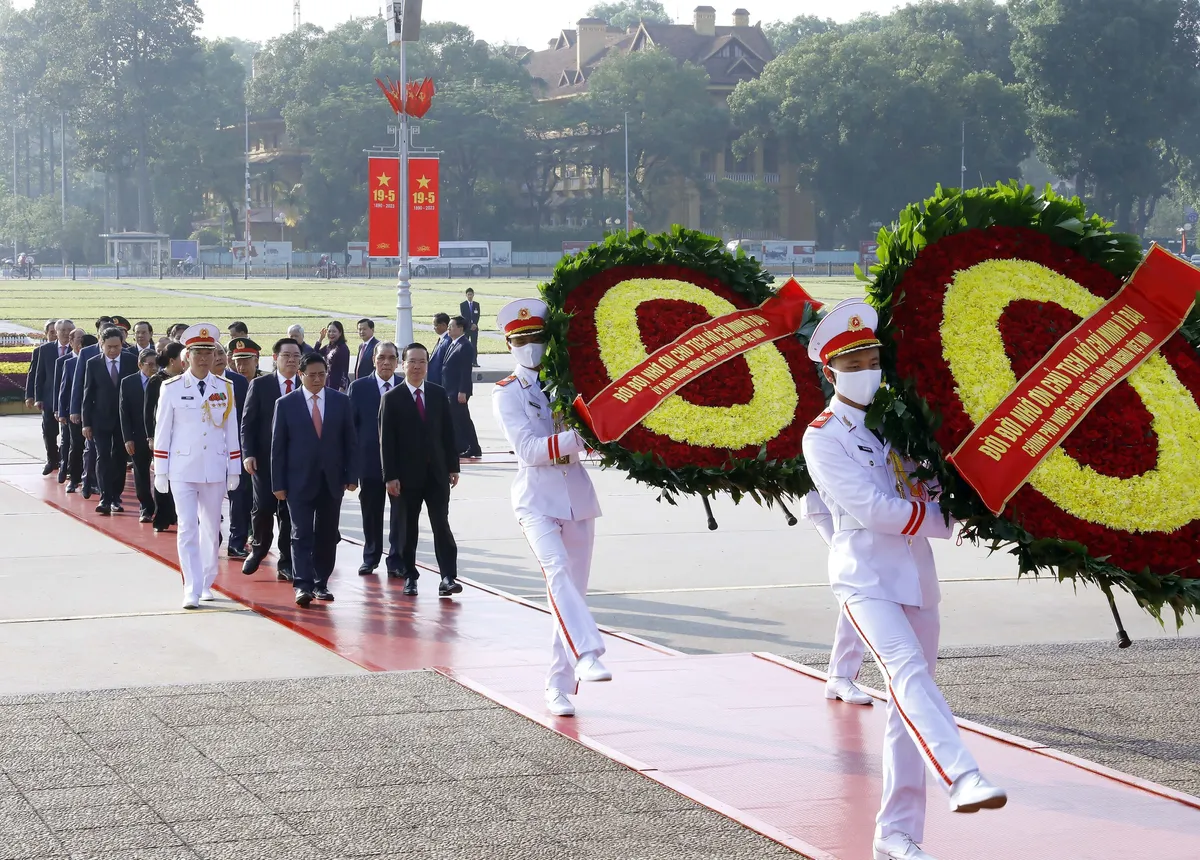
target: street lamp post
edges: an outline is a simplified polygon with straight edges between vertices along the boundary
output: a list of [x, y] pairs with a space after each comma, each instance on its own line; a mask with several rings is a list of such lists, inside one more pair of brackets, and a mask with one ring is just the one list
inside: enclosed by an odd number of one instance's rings
[[629, 148], [628, 125], [628, 110], [624, 114], [624, 146], [625, 168], [625, 221], [627, 234], [631, 229], [632, 217], [629, 195]]
[[[400, 205], [399, 218], [399, 249], [400, 257], [397, 287], [396, 324], [396, 341], [401, 350], [414, 340], [408, 240], [409, 200], [408, 181], [409, 125], [407, 111], [401, 110], [398, 114], [399, 193], [397, 197]], [[388, 43], [399, 46], [400, 78], [401, 96], [406, 97], [407, 77], [405, 47], [407, 42], [418, 41], [422, 0], [392, 0], [387, 21]]]

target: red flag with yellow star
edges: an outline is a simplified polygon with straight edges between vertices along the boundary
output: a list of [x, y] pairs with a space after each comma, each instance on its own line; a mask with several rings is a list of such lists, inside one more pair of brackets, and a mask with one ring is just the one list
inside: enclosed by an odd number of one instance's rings
[[369, 199], [369, 257], [398, 257], [400, 211], [399, 160], [395, 158], [370, 158], [368, 187]]
[[409, 162], [409, 253], [413, 256], [437, 256], [439, 252], [439, 218], [440, 196], [438, 188], [439, 164], [437, 158], [411, 158]]

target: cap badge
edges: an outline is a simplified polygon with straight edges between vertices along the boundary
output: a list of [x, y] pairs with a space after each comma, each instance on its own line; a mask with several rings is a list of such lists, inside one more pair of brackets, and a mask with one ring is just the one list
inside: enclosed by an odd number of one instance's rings
[[531, 313], [529, 309], [525, 307], [519, 309], [517, 314], [517, 318], [521, 320], [525, 320], [531, 318]]
[[202, 327], [199, 332], [200, 337], [205, 338], [209, 337], [209, 332], [207, 328]]
[[864, 327], [861, 317], [857, 315], [854, 315], [849, 318], [847, 325], [847, 331], [858, 331], [863, 329]]

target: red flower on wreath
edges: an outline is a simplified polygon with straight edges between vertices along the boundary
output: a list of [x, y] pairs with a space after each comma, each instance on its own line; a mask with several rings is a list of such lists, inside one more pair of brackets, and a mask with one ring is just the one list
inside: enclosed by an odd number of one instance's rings
[[[941, 331], [945, 293], [957, 273], [990, 259], [1030, 260], [1071, 279], [1101, 298], [1110, 298], [1122, 288], [1122, 281], [1114, 274], [1040, 232], [1028, 228], [996, 227], [950, 235], [922, 249], [901, 280], [902, 297], [891, 310], [898, 371], [942, 418], [934, 436], [944, 451], [954, 451], [975, 426], [960, 404], [955, 381], [944, 358]], [[1170, 533], [1121, 531], [1073, 517], [1027, 483], [1012, 499], [1003, 514], [1036, 537], [1076, 541], [1086, 546], [1091, 557], [1105, 558], [1126, 570], [1199, 577], [1200, 520]], [[1149, 413], [1127, 380], [1114, 387], [1065, 440], [1062, 447], [1072, 458], [1103, 475], [1129, 479], [1156, 467], [1158, 442]], [[1021, 378], [1067, 332], [1080, 322], [1080, 317], [1060, 306], [1028, 301], [1011, 302], [1000, 319], [1000, 332], [1016, 377]], [[1194, 348], [1178, 334], [1165, 343], [1160, 352], [1196, 401], [1200, 404], [1200, 365]]]
[[[740, 309], [752, 308], [753, 304], [715, 278], [685, 267], [655, 266], [625, 266], [608, 269], [571, 291], [564, 304], [564, 311], [571, 315], [566, 343], [575, 390], [588, 401], [613, 381], [600, 356], [595, 317], [597, 306], [608, 290], [624, 281], [637, 278], [657, 278], [684, 281], [706, 289]], [[785, 358], [797, 387], [798, 403], [792, 422], [765, 446], [769, 460], [790, 460], [801, 456], [801, 442], [806, 425], [824, 409], [825, 401], [812, 363], [800, 343], [792, 337], [773, 342]], [[638, 425], [621, 438], [620, 445], [628, 450], [652, 453], [668, 468], [691, 466], [727, 469], [735, 460], [757, 458], [760, 448], [754, 445], [739, 449], [710, 448], [681, 443]], [[750, 402], [754, 387], [745, 357], [737, 356], [682, 387], [676, 394], [691, 404], [709, 407], [729, 407]], [[666, 299], [643, 302], [637, 310], [638, 327], [648, 353], [673, 341], [692, 326], [713, 318], [704, 307], [688, 302]]]

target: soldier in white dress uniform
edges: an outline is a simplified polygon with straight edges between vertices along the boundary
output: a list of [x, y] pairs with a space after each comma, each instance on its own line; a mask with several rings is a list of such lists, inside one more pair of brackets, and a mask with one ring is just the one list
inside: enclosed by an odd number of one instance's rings
[[919, 846], [925, 826], [925, 769], [949, 793], [951, 810], [962, 813], [1004, 806], [1007, 793], [985, 780], [961, 738], [953, 716], [933, 678], [939, 639], [939, 587], [929, 538], [949, 538], [954, 532], [926, 487], [910, 478], [916, 464], [894, 451], [886, 439], [865, 427], [866, 411], [882, 382], [876, 310], [857, 298], [836, 305], [819, 324], [809, 344], [809, 354], [836, 389], [834, 401], [806, 430], [803, 442], [805, 461], [831, 519], [829, 567], [832, 587], [847, 619], [874, 655], [887, 683], [889, 696], [883, 758], [883, 793], [873, 846], [875, 860], [933, 860]]
[[605, 650], [602, 636], [585, 602], [594, 541], [594, 521], [601, 513], [595, 491], [579, 456], [587, 447], [579, 434], [554, 418], [551, 405], [538, 380], [546, 342], [543, 324], [549, 310], [540, 299], [521, 299], [507, 304], [496, 317], [517, 364], [514, 373], [497, 384], [492, 397], [494, 415], [519, 462], [511, 494], [515, 514], [545, 576], [550, 609], [555, 621], [551, 663], [546, 684], [546, 702], [550, 712], [564, 717], [575, 714], [569, 695], [577, 693], [577, 681], [609, 681], [612, 676], [599, 660]]
[[172, 493], [178, 517], [178, 550], [184, 583], [183, 608], [198, 609], [201, 600], [214, 600], [211, 588], [216, 577], [222, 498], [237, 488], [242, 468], [237, 412], [232, 384], [227, 378], [210, 373], [219, 328], [213, 323], [190, 325], [181, 338], [188, 354], [189, 369], [163, 383], [157, 408], [154, 442], [155, 486], [159, 493]]

